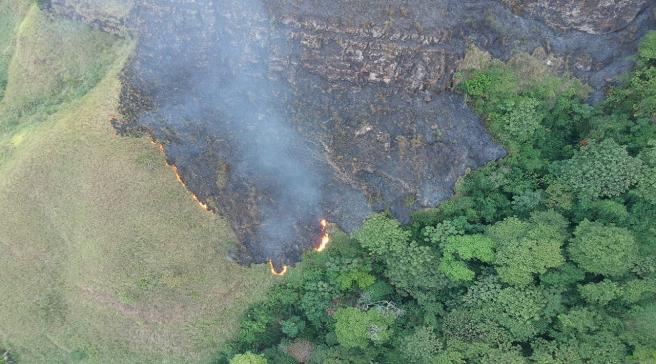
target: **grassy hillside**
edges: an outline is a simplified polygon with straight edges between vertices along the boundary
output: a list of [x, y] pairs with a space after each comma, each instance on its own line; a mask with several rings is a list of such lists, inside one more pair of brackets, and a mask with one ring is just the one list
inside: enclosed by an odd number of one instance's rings
[[29, 7], [29, 1], [20, 1], [0, 0], [0, 98], [2, 98], [7, 81], [7, 70], [9, 62], [13, 53], [16, 30], [19, 24]]
[[0, 46], [14, 44], [6, 67], [0, 59], [0, 74], [7, 74], [7, 89], [0, 105], [0, 146], [4, 156], [0, 163], [0, 347], [8, 347], [22, 363], [97, 363], [198, 362], [233, 334], [243, 309], [272, 283], [266, 267], [243, 268], [225, 258], [234, 238], [225, 221], [200, 209], [170, 171], [156, 147], [144, 139], [117, 137], [108, 122], [116, 110], [120, 86], [116, 76], [131, 48], [130, 43], [67, 21], [50, 19], [35, 7], [7, 6], [18, 1], [0, 1], [0, 28], [16, 30], [12, 37], [3, 32]]

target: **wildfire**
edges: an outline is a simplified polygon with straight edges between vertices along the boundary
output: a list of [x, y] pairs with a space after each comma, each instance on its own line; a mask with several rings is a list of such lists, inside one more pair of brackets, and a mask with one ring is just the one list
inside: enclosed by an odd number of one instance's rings
[[[321, 239], [319, 245], [315, 247], [315, 251], [320, 252], [324, 251], [327, 247], [330, 242], [330, 239], [328, 231], [328, 222], [326, 219], [322, 219], [320, 222], [322, 234]], [[277, 271], [271, 259], [268, 262], [271, 273], [276, 276], [282, 276], [286, 274], [288, 270], [288, 266], [284, 264], [281, 271]]]
[[199, 206], [205, 210], [205, 211], [210, 212], [211, 210], [207, 204], [202, 202], [196, 195], [192, 193], [192, 198]]
[[[191, 192], [192, 199], [204, 210], [208, 212], [212, 212], [210, 208], [207, 204], [202, 202], [195, 194], [188, 189], [186, 184], [183, 179], [176, 165], [174, 164], [169, 164], [174, 173], [178, 182], [181, 184]], [[151, 143], [159, 146], [160, 153], [165, 156], [165, 148], [164, 144], [158, 143], [153, 139], [151, 139]], [[167, 163], [168, 165], [168, 160]]]
[[282, 276], [287, 273], [288, 269], [288, 267], [287, 265], [283, 265], [283, 267], [281, 271], [280, 272], [276, 271], [276, 270], [271, 259], [268, 263], [269, 264], [270, 270], [273, 275], [278, 276]]
[[176, 177], [177, 181], [183, 185], [184, 186], [186, 186], [183, 180], [181, 175], [180, 174], [178, 169], [177, 166], [173, 165], [171, 165], [171, 167]]
[[322, 236], [320, 242], [320, 244], [314, 249], [318, 252], [321, 252], [325, 250], [330, 241], [330, 238], [327, 230], [328, 226], [328, 221], [324, 219], [322, 219], [320, 223], [321, 224], [322, 232]]

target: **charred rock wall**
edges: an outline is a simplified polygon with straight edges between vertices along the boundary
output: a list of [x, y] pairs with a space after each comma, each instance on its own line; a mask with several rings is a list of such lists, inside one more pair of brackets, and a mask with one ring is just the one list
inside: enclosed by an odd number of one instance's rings
[[317, 242], [320, 218], [327, 218], [350, 232], [373, 210], [389, 210], [404, 221], [415, 208], [434, 207], [451, 196], [455, 181], [467, 171], [504, 156], [504, 150], [490, 138], [479, 119], [465, 105], [461, 97], [450, 92], [453, 76], [471, 43], [505, 60], [520, 51], [538, 53], [554, 71], [572, 73], [596, 87], [598, 98], [605, 83], [632, 66], [628, 55], [634, 53], [639, 37], [655, 24], [655, 4], [644, 0], [589, 1], [541, 0], [468, 0], [328, 1], [146, 0], [130, 2], [127, 15], [103, 17], [89, 8], [73, 9], [69, 0], [53, 0], [53, 11], [104, 24], [103, 29], [129, 29], [139, 40], [139, 45], [124, 74], [123, 108], [126, 119], [121, 128], [146, 131], [166, 146], [167, 160], [176, 165], [188, 187], [204, 202], [229, 219], [241, 242], [249, 249], [251, 260], [262, 261], [272, 258], [278, 263], [295, 262], [302, 252]]

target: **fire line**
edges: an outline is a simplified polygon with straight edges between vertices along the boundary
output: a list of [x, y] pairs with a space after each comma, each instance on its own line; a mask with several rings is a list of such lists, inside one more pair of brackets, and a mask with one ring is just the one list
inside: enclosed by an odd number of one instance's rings
[[325, 250], [330, 242], [330, 238], [327, 230], [328, 228], [328, 222], [326, 219], [322, 219], [320, 223], [321, 225], [322, 230], [322, 234], [321, 239], [319, 245], [314, 249], [318, 252], [321, 252]]
[[[212, 212], [211, 211], [210, 207], [205, 203], [200, 200], [188, 187], [185, 182], [176, 165], [174, 164], [170, 164], [166, 160], [167, 165], [169, 165], [173, 171], [176, 177], [177, 181], [185, 187], [191, 194], [193, 200], [204, 210], [208, 212]], [[150, 143], [159, 145], [160, 153], [165, 156], [165, 148], [164, 144], [155, 142], [152, 138]]]
[[288, 266], [287, 265], [283, 265], [283, 269], [280, 272], [276, 271], [276, 270], [271, 259], [268, 263], [272, 274], [276, 276], [282, 276], [286, 274], [288, 270]]

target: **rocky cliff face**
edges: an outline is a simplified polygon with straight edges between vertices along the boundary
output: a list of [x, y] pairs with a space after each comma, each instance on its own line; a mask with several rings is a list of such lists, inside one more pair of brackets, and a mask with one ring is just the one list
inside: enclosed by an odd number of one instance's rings
[[518, 14], [542, 21], [554, 29], [562, 31], [576, 30], [591, 34], [604, 34], [619, 31], [632, 23], [641, 12], [648, 8], [649, 0], [584, 0], [580, 1], [562, 0], [503, 0], [503, 2], [515, 10]]
[[127, 23], [130, 18], [130, 14], [132, 10], [133, 4], [132, 0], [107, 0], [103, 1], [93, 0], [49, 0], [46, 6], [52, 11], [58, 14], [66, 16], [70, 18], [82, 21], [105, 31], [115, 33], [120, 33], [128, 30]]
[[450, 92], [455, 72], [471, 43], [503, 60], [520, 51], [535, 53], [555, 71], [571, 72], [601, 91], [605, 83], [632, 65], [627, 56], [634, 52], [638, 38], [655, 23], [654, 4], [646, 0], [588, 1], [542, 0], [519, 1], [459, 0], [421, 0], [386, 2], [355, 0], [258, 1], [254, 0], [143, 0], [130, 3], [129, 12], [121, 17], [100, 15], [103, 11], [84, 7], [84, 16], [68, 4], [80, 1], [53, 0], [52, 11], [82, 18], [105, 29], [128, 29], [139, 38], [139, 46], [124, 74], [124, 122], [117, 126], [122, 130], [145, 131], [164, 144], [169, 162], [177, 166], [182, 178], [201, 201], [228, 217], [253, 261], [272, 259], [281, 264], [295, 261], [301, 252], [316, 243], [320, 231], [319, 220], [324, 217], [350, 231], [373, 210], [388, 210], [404, 220], [414, 208], [433, 207], [451, 196], [455, 181], [470, 169], [503, 156], [505, 152], [490, 139], [482, 124], [457, 95]]

